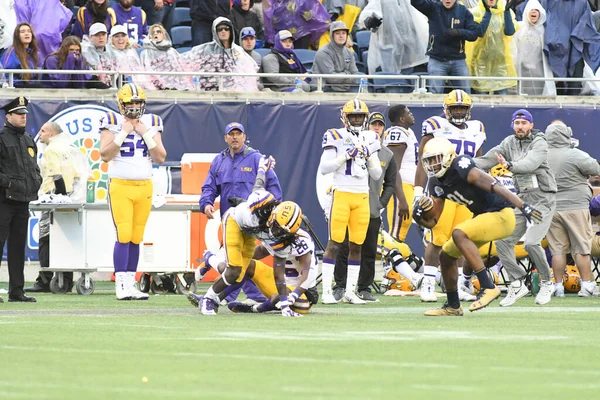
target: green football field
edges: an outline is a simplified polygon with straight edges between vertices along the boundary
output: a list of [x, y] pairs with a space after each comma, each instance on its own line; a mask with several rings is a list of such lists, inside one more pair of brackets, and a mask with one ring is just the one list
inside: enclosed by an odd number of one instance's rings
[[598, 398], [600, 385], [600, 298], [554, 298], [549, 306], [534, 306], [532, 297], [523, 298], [514, 308], [501, 309], [497, 302], [483, 311], [467, 314], [461, 318], [432, 318], [421, 315], [432, 305], [423, 304], [416, 298], [381, 298], [382, 302], [360, 306], [341, 305], [329, 306], [319, 305], [303, 318], [287, 319], [278, 315], [234, 314], [223, 307], [215, 318], [202, 316], [181, 295], [152, 296], [147, 302], [118, 302], [106, 285], [92, 296], [39, 294], [37, 304], [0, 303], [0, 399], [152, 399], [156, 398], [269, 399], [543, 399]]

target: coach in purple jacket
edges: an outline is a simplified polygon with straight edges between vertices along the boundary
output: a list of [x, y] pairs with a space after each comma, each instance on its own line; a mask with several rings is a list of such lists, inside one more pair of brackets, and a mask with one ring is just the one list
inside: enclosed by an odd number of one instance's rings
[[[253, 149], [245, 144], [246, 134], [243, 125], [232, 121], [225, 129], [225, 142], [229, 145], [226, 149], [216, 156], [211, 165], [206, 179], [202, 187], [202, 193], [200, 199], [200, 209], [210, 219], [214, 218], [214, 202], [217, 196], [221, 195], [220, 204], [221, 218], [230, 207], [228, 199], [235, 197], [246, 199], [251, 192], [255, 181], [258, 165], [262, 155], [259, 151]], [[278, 177], [271, 168], [267, 173], [265, 189], [273, 194], [277, 200], [282, 200], [282, 193]]]

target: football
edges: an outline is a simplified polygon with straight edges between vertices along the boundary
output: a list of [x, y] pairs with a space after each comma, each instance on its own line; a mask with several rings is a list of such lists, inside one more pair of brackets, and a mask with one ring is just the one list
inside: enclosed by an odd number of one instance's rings
[[[424, 219], [430, 220], [431, 219], [440, 213], [443, 208], [443, 199], [432, 197], [431, 198], [433, 201], [433, 205], [432, 209], [428, 211], [423, 214]], [[423, 196], [426, 197], [428, 196]]]

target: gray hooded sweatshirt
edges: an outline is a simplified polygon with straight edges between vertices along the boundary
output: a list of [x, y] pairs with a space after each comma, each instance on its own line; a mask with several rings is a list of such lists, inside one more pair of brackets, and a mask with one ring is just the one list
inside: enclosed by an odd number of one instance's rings
[[548, 159], [549, 165], [555, 176], [558, 189], [556, 196], [556, 211], [587, 209], [592, 198], [593, 192], [587, 181], [590, 176], [600, 175], [600, 166], [597, 161], [587, 153], [575, 148], [571, 148], [571, 142], [572, 132], [571, 128], [563, 124], [553, 124], [548, 126], [545, 133], [549, 148], [548, 153]]
[[[519, 196], [522, 200], [534, 205], [541, 202], [549, 205], [553, 204], [557, 188], [554, 175], [548, 164], [548, 146], [545, 136], [541, 131], [534, 129], [529, 135], [521, 139], [514, 134], [507, 137], [498, 145], [490, 150], [484, 155], [475, 159], [477, 166], [487, 171], [498, 163], [496, 152], [512, 163], [511, 173], [513, 171], [515, 187]], [[534, 181], [537, 181], [537, 189], [531, 188]]]
[[[345, 29], [345, 24], [340, 21], [335, 21], [330, 25], [331, 42], [318, 50], [316, 54], [312, 69], [312, 73], [317, 74], [330, 74], [353, 75], [357, 75], [358, 71], [353, 52], [344, 45], [337, 45], [333, 39], [333, 32], [340, 29], [343, 25]], [[352, 86], [356, 86], [358, 83], [356, 78], [335, 78], [331, 79], [324, 79], [324, 83], [328, 86], [323, 89], [330, 89], [337, 92], [348, 92]]]

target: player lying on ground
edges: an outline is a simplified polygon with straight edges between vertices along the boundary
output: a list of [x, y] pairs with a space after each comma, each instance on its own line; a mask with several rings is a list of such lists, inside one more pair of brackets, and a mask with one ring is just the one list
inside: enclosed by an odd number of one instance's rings
[[[264, 303], [251, 306], [240, 302], [232, 302], [227, 305], [233, 312], [266, 312], [280, 308], [280, 301], [274, 275], [274, 269], [265, 264], [261, 260], [269, 255], [275, 256], [275, 263], [285, 264], [285, 281], [288, 294], [287, 299], [290, 304], [290, 311], [281, 312], [285, 316], [299, 316], [309, 311], [311, 306], [318, 301], [318, 294], [315, 287], [317, 272], [317, 264], [314, 252], [314, 242], [304, 230], [292, 227], [294, 239], [285, 243], [280, 240], [272, 238], [263, 239], [260, 245], [255, 248], [254, 256], [246, 271], [244, 280], [229, 287], [219, 296], [221, 300], [225, 298], [229, 292], [234, 290], [247, 279], [251, 279], [268, 299]], [[199, 281], [212, 267], [220, 273], [226, 270], [227, 265], [224, 259], [208, 251], [204, 254], [204, 264], [199, 267], [196, 277]], [[298, 207], [293, 202], [284, 202], [274, 211], [275, 217], [271, 223], [280, 226], [285, 226], [288, 219], [281, 211], [289, 206]], [[192, 304], [197, 305], [203, 297], [189, 292], [188, 298]]]
[[435, 138], [428, 141], [423, 152], [422, 162], [429, 178], [428, 191], [431, 196], [423, 196], [416, 205], [413, 211], [413, 217], [418, 224], [430, 229], [436, 225], [444, 208], [445, 199], [467, 206], [475, 217], [456, 226], [452, 232], [452, 236], [442, 247], [440, 258], [441, 271], [447, 294], [447, 303], [439, 309], [427, 311], [426, 316], [463, 316], [463, 311], [460, 302], [457, 288], [458, 272], [456, 261], [462, 255], [471, 266], [480, 281], [481, 287], [477, 300], [470, 305], [469, 311], [479, 310], [500, 296], [500, 291], [490, 279], [479, 253], [479, 248], [486, 243], [508, 237], [514, 229], [516, 221], [511, 205], [518, 208], [528, 220], [538, 223], [543, 218], [540, 212], [524, 202], [506, 188], [497, 180], [476, 167], [472, 158], [467, 155], [457, 156], [454, 145], [445, 138]]

